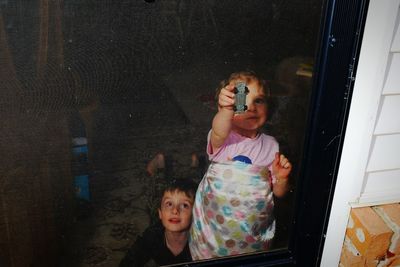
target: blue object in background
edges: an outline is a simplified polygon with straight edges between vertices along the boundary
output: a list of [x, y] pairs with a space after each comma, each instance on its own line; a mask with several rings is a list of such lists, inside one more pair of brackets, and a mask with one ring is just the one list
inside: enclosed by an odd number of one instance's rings
[[90, 192], [89, 179], [90, 179], [88, 167], [88, 153], [87, 138], [83, 137], [77, 137], [72, 139], [72, 154], [73, 158], [72, 163], [72, 171], [74, 176], [74, 180], [75, 194], [77, 198], [82, 199], [89, 201], [90, 199]]
[[81, 200], [90, 201], [90, 176], [88, 164], [88, 147], [87, 134], [85, 129], [85, 125], [81, 117], [79, 112], [76, 110], [70, 114], [69, 125], [70, 133], [72, 140], [72, 159], [71, 163], [72, 173], [74, 177], [74, 185], [76, 198]]
[[74, 145], [72, 149], [73, 155], [76, 157], [82, 157], [82, 156], [86, 158], [87, 158], [88, 149], [87, 144], [82, 144], [84, 145]]
[[89, 175], [78, 175], [74, 177], [75, 193], [77, 198], [82, 199], [84, 199], [88, 201], [90, 200], [89, 181]]

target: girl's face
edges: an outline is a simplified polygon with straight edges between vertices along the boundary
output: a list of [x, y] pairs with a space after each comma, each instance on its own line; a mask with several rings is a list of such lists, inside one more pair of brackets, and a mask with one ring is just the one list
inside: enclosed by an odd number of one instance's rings
[[[252, 81], [246, 85], [248, 86], [249, 92], [246, 97], [246, 101], [247, 109], [244, 113], [239, 114], [235, 114], [233, 118], [233, 130], [242, 135], [250, 138], [254, 138], [258, 134], [258, 130], [263, 127], [267, 119], [267, 112], [266, 95], [263, 88], [254, 81]], [[232, 81], [233, 84], [236, 81]]]
[[190, 227], [193, 203], [193, 200], [190, 198], [183, 192], [178, 191], [170, 192], [166, 191], [164, 194], [161, 202], [161, 206], [159, 210], [159, 217], [162, 223], [166, 230], [172, 232], [179, 232], [186, 231]]

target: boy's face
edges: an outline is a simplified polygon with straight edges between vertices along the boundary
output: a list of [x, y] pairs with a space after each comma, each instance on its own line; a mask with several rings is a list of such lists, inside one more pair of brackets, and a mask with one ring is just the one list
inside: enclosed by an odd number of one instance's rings
[[172, 192], [165, 192], [163, 196], [159, 210], [159, 217], [162, 222], [163, 226], [165, 227], [166, 231], [177, 232], [187, 231], [190, 226], [191, 222], [193, 202], [193, 199], [187, 196], [184, 192], [178, 191]]
[[242, 135], [252, 138], [256, 136], [259, 130], [265, 123], [267, 119], [267, 111], [266, 96], [264, 91], [262, 87], [256, 82], [252, 81], [246, 85], [248, 86], [249, 92], [246, 97], [246, 102], [247, 108], [246, 112], [240, 114], [236, 114], [233, 119], [233, 126], [235, 131]]

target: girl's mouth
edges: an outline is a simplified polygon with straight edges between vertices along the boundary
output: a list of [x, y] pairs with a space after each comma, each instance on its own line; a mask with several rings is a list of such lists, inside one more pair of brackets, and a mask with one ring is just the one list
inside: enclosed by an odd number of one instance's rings
[[258, 118], [259, 117], [251, 116], [253, 117], [248, 117], [245, 119], [250, 120], [257, 120]]

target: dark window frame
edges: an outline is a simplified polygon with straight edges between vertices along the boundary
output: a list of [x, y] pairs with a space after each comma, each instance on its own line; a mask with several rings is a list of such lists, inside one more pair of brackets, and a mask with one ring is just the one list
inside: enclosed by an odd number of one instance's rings
[[295, 214], [293, 219], [288, 248], [264, 253], [211, 260], [181, 265], [185, 266], [316, 266], [320, 264], [335, 186], [348, 115], [363, 32], [369, 0], [328, 0], [324, 2], [321, 23], [320, 35], [316, 58], [311, 101], [301, 169], [297, 184], [295, 203]]

